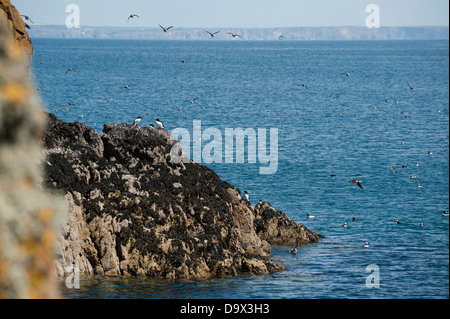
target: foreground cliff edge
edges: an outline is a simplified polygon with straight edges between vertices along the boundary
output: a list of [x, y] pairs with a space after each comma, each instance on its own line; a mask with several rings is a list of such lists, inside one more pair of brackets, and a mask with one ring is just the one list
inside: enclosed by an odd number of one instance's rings
[[302, 244], [316, 242], [322, 236], [292, 221], [282, 211], [277, 211], [267, 203], [259, 204], [253, 207], [241, 198], [240, 191], [228, 183], [221, 180], [211, 169], [193, 162], [175, 164], [170, 161], [170, 151], [177, 142], [166, 130], [120, 124], [106, 124], [101, 134], [81, 123], [65, 123], [57, 119], [53, 114], [49, 114], [44, 143], [46, 159], [44, 184], [46, 188], [64, 195], [70, 207], [68, 219], [58, 239], [56, 269], [58, 276], [64, 276], [66, 268], [78, 267], [81, 274], [116, 276], [146, 276], [162, 278], [204, 278], [228, 276], [247, 273], [258, 274], [268, 274], [283, 270], [285, 266], [270, 259], [271, 243], [295, 245], [297, 240]]

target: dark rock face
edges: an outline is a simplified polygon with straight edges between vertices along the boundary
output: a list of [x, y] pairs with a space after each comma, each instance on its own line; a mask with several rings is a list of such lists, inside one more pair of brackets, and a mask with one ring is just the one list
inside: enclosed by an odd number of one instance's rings
[[267, 274], [282, 270], [284, 266], [270, 260], [270, 246], [268, 240], [278, 243], [295, 243], [295, 238], [301, 238], [304, 243], [318, 241], [319, 235], [293, 222], [281, 212], [277, 212], [267, 203], [254, 208], [243, 200], [238, 189], [220, 179], [211, 169], [192, 162], [175, 164], [170, 161], [170, 149], [179, 142], [172, 139], [169, 131], [123, 124], [106, 124], [101, 134], [80, 123], [64, 123], [50, 113], [44, 142], [46, 153], [44, 184], [47, 188], [64, 193], [71, 208], [67, 223], [59, 238], [61, 258], [56, 261], [58, 274], [63, 275], [63, 268], [73, 264], [77, 265], [82, 273], [116, 276], [134, 276], [138, 275], [171, 278], [203, 278], [234, 275], [242, 273]]

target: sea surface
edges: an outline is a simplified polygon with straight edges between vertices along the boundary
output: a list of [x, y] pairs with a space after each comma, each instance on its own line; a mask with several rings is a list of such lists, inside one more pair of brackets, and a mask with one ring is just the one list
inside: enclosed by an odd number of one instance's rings
[[[34, 39], [33, 76], [46, 109], [67, 122], [80, 121], [101, 132], [105, 123], [132, 123], [137, 116], [143, 116], [141, 124], [147, 126], [159, 118], [169, 130], [185, 127], [192, 135], [194, 121], [201, 121], [202, 130], [210, 129], [225, 135], [225, 128], [278, 129], [278, 143], [264, 146], [278, 158], [275, 174], [260, 175], [261, 160], [249, 161], [245, 147], [245, 163], [225, 163], [225, 145], [213, 163], [200, 162], [214, 169], [221, 178], [249, 193], [253, 205], [260, 199], [285, 212], [289, 217], [326, 237], [317, 243], [301, 246], [296, 257], [289, 253], [290, 247], [274, 246], [271, 257], [285, 264], [287, 270], [273, 275], [204, 280], [160, 280], [136, 278], [81, 277], [80, 289], [67, 289], [64, 279], [60, 282], [63, 295], [70, 298], [262, 298], [270, 299], [371, 298], [405, 299], [422, 298], [449, 298], [449, 218], [441, 213], [449, 209], [449, 41], [352, 41], [328, 42], [260, 41], [154, 41], [64, 40]], [[212, 140], [195, 140], [193, 134], [190, 145], [206, 146]], [[347, 181], [359, 178], [364, 189]], [[315, 219], [306, 219], [306, 213], [315, 215]], [[379, 286], [371, 288], [378, 278]], [[194, 104], [185, 102], [197, 98]], [[370, 248], [362, 248], [367, 241]]]

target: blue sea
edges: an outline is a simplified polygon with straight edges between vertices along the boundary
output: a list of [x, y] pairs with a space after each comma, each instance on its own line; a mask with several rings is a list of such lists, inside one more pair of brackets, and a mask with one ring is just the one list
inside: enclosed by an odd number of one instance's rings
[[[272, 257], [286, 265], [286, 271], [266, 276], [245, 276], [206, 280], [160, 280], [140, 278], [81, 277], [80, 289], [68, 289], [61, 280], [62, 295], [69, 298], [216, 298], [319, 299], [323, 298], [352, 299], [380, 298], [384, 299], [449, 298], [449, 218], [441, 213], [449, 209], [449, 41], [266, 41], [135, 41], [34, 39], [33, 76], [45, 109], [66, 122], [80, 121], [101, 132], [105, 123], [132, 123], [137, 116], [143, 116], [141, 124], [147, 126], [159, 118], [169, 130], [184, 128], [193, 133], [193, 121], [201, 121], [202, 129], [214, 128], [223, 133], [226, 128], [278, 129], [278, 143], [269, 149], [279, 158], [275, 174], [260, 175], [261, 164], [246, 160], [242, 163], [201, 163], [214, 169], [221, 178], [249, 193], [251, 202], [255, 205], [260, 199], [283, 211], [292, 219], [325, 236], [318, 243], [301, 246], [296, 257], [289, 253], [290, 247], [276, 246], [272, 248]], [[380, 281], [376, 288], [366, 284], [374, 274]], [[347, 181], [359, 178], [364, 189]], [[208, 140], [191, 141], [206, 146]], [[306, 219], [306, 213], [315, 215], [315, 219]], [[185, 102], [197, 98], [194, 104]], [[64, 75], [69, 68], [76, 70]], [[370, 248], [362, 248], [367, 241]]]

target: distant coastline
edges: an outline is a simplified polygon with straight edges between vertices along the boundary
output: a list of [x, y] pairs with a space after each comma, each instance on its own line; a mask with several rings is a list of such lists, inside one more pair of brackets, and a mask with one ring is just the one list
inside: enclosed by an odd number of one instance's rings
[[[275, 40], [287, 41], [292, 40], [300, 41], [317, 40], [332, 40], [336, 41], [343, 40], [449, 40], [449, 26], [399, 27], [382, 27], [378, 29], [371, 29], [364, 27], [351, 26], [333, 27], [308, 27], [252, 28], [215, 28], [222, 31], [212, 39], [202, 28], [178, 28], [174, 27], [173, 31], [165, 33], [157, 26], [153, 28], [100, 27], [84, 26], [77, 29], [69, 29], [62, 25], [32, 25], [29, 32], [32, 38], [77, 39], [119, 39], [142, 40], [226, 40], [235, 41], [250, 40], [254, 41]], [[228, 32], [241, 35], [241, 37], [232, 37]]]

